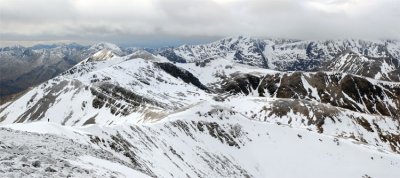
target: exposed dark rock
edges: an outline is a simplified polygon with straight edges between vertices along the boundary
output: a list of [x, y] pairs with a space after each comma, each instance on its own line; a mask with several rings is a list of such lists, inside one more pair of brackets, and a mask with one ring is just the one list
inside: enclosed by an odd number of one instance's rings
[[200, 121], [196, 123], [198, 129], [203, 132], [207, 127], [208, 132], [212, 137], [216, 138], [222, 142], [222, 143], [226, 142], [229, 146], [234, 146], [238, 148], [241, 148], [231, 135], [222, 128], [218, 123], [214, 122], [204, 122]]
[[301, 79], [302, 73], [298, 72], [296, 72], [291, 75], [289, 74], [285, 74], [282, 76], [281, 83], [277, 91], [276, 96], [276, 97], [281, 98], [289, 98], [302, 99], [307, 95], [307, 91], [304, 87]]
[[[400, 98], [398, 94], [400, 93], [400, 85], [385, 85], [384, 83], [376, 84], [371, 83], [368, 79], [361, 77], [351, 75], [333, 74], [329, 74], [321, 72], [306, 75], [300, 72], [296, 72], [292, 74], [276, 75], [266, 75], [261, 81], [258, 90], [260, 96], [264, 96], [266, 92], [279, 98], [287, 98], [298, 99], [315, 100], [324, 103], [328, 103], [334, 106], [340, 107], [360, 112], [366, 113], [377, 114], [385, 116], [393, 116], [396, 118], [400, 116], [398, 111], [395, 109], [400, 107]], [[304, 88], [302, 77], [317, 92], [313, 94], [310, 89]], [[396, 108], [387, 103], [387, 99], [391, 100], [396, 104]], [[313, 95], [318, 95], [319, 99]]]
[[184, 63], [186, 63], [186, 60], [183, 58], [175, 54], [175, 52], [171, 49], [167, 49], [165, 50], [158, 54], [160, 54], [160, 55], [165, 57], [169, 60], [173, 62]]
[[[125, 116], [135, 111], [140, 105], [144, 104], [148, 104], [159, 107], [165, 107], [164, 104], [157, 102], [139, 95], [131, 91], [117, 85], [109, 83], [101, 83], [99, 86], [90, 88], [91, 92], [95, 97], [92, 102], [92, 106], [98, 109], [104, 107], [104, 106], [110, 108], [110, 112], [115, 115], [121, 114]], [[122, 105], [117, 103], [117, 100], [122, 100], [128, 103], [127, 105]]]
[[215, 59], [211, 58], [208, 58], [210, 59], [206, 59], [201, 61], [196, 61], [195, 64], [196, 66], [205, 67], [207, 67], [205, 66], [213, 60]]
[[265, 89], [267, 89], [268, 94], [272, 96], [275, 94], [279, 86], [280, 80], [281, 82], [281, 77], [279, 73], [278, 73], [274, 75], [268, 75], [264, 77], [261, 81], [260, 86], [263, 86], [258, 88], [259, 96], [265, 96]]
[[390, 146], [391, 150], [395, 152], [400, 154], [400, 134], [396, 134], [383, 131], [378, 125], [379, 124], [373, 123], [374, 126], [378, 133], [379, 137], [383, 142], [387, 142]]
[[56, 170], [51, 167], [48, 167], [44, 170], [47, 172], [58, 172]]
[[37, 160], [33, 162], [32, 161], [32, 166], [37, 168], [41, 166], [41, 162]]
[[[310, 125], [315, 125], [317, 128], [319, 133], [323, 133], [323, 126], [325, 122], [325, 119], [330, 119], [334, 121], [334, 118], [338, 116], [339, 110], [334, 107], [329, 107], [325, 105], [314, 102], [303, 100], [278, 100], [274, 102], [271, 109], [270, 107], [269, 115], [266, 119], [273, 115], [280, 117], [287, 116], [291, 111], [295, 114], [301, 115], [307, 118], [307, 120], [303, 121], [302, 120], [303, 124]], [[265, 108], [263, 109], [266, 111], [269, 109]]]
[[92, 117], [85, 121], [85, 123], [83, 123], [83, 127], [85, 125], [91, 124], [95, 124], [96, 123], [95, 119], [97, 115], [96, 113], [96, 115]]
[[366, 119], [358, 117], [357, 118], [356, 116], [355, 121], [365, 129], [370, 132], [374, 132], [374, 131], [371, 126], [371, 125]]
[[231, 77], [226, 79], [222, 81], [222, 91], [227, 92], [234, 94], [243, 93], [248, 96], [252, 91], [256, 90], [260, 82], [260, 77], [250, 74], [244, 74], [236, 73], [231, 75]]
[[208, 91], [210, 90], [200, 82], [198, 78], [196, 78], [193, 74], [186, 70], [178, 67], [175, 65], [171, 63], [155, 63], [156, 65], [166, 72], [173, 76], [173, 77], [182, 79], [184, 82], [193, 84], [195, 86], [203, 90]]

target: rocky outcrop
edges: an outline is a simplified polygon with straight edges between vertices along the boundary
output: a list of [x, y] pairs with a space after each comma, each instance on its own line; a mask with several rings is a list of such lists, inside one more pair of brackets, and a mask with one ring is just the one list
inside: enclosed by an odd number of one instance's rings
[[302, 99], [316, 101], [323, 103], [328, 103], [335, 106], [360, 112], [394, 117], [399, 119], [400, 115], [398, 108], [400, 108], [400, 85], [396, 83], [387, 83], [347, 74], [318, 72], [316, 73], [309, 73], [296, 72], [292, 73], [286, 73], [268, 74], [263, 77], [259, 77], [249, 74], [236, 74], [229, 77], [221, 84], [221, 90], [233, 94], [241, 94], [248, 95], [253, 91], [258, 92], [258, 96], [262, 96], [293, 99]]
[[166, 72], [175, 77], [178, 78], [182, 79], [184, 82], [192, 84], [200, 89], [207, 91], [209, 91], [209, 89], [199, 81], [200, 80], [193, 75], [193, 74], [186, 70], [178, 67], [175, 65], [171, 63], [155, 63], [155, 65], [159, 67]]

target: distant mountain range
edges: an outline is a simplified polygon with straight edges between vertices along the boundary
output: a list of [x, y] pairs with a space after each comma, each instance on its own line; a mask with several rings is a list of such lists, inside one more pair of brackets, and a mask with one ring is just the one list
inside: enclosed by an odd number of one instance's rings
[[[84, 46], [74, 43], [70, 44], [52, 45], [36, 45], [32, 47], [14, 46], [0, 48], [0, 69], [1, 73], [0, 82], [0, 97], [3, 98], [22, 91], [32, 86], [34, 86], [50, 79], [65, 71], [84, 59], [103, 49], [110, 49], [121, 50], [116, 45], [108, 43], [99, 43], [92, 46]], [[124, 54], [125, 51], [116, 51], [119, 55]], [[130, 52], [128, 48], [126, 52]]]
[[304, 41], [296, 40], [274, 39], [258, 39], [240, 36], [236, 38], [226, 38], [209, 44], [199, 45], [184, 45], [176, 48], [172, 48], [161, 51], [159, 54], [168, 58], [169, 60], [179, 62], [192, 62], [210, 60], [217, 58], [227, 58], [231, 59], [236, 63], [281, 71], [332, 71], [355, 74], [383, 80], [400, 81], [399, 61], [400, 55], [400, 42], [387, 40], [383, 41], [351, 40], [326, 40], [322, 41], [310, 40]]
[[[396, 41], [336, 40], [314, 41], [308, 41], [277, 39], [258, 39], [240, 36], [235, 38], [226, 38], [212, 43], [201, 45], [185, 45], [175, 48], [147, 49], [147, 51], [154, 54], [163, 56], [172, 61], [180, 63], [195, 62], [200, 63], [218, 58], [230, 58], [236, 63], [282, 71], [334, 71], [359, 75], [378, 79], [394, 81], [400, 81], [399, 60], [400, 53], [399, 49], [400, 43]], [[56, 76], [101, 49], [113, 49], [118, 55], [125, 55], [134, 52], [140, 48], [121, 48], [113, 44], [107, 43], [101, 43], [90, 46], [84, 46], [74, 43], [71, 44], [51, 45], [38, 45], [31, 47], [13, 46], [0, 48], [0, 70], [2, 73], [0, 80], [0, 97], [5, 97], [22, 91]]]

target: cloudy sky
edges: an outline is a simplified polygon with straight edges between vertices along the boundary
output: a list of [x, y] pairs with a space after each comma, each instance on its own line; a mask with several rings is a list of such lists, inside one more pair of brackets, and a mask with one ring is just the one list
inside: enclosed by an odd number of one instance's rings
[[400, 0], [0, 0], [0, 45], [12, 43], [24, 43], [62, 41], [75, 41], [85, 43], [100, 41], [107, 41], [123, 45], [152, 46], [177, 45], [183, 43], [200, 43], [214, 40], [222, 37], [242, 35], [260, 37], [272, 37], [306, 39], [366, 38], [371, 39], [400, 39]]

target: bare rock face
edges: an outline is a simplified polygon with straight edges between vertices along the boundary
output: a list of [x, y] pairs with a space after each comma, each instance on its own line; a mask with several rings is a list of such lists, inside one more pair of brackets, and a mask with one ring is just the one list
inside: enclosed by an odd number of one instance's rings
[[[103, 107], [110, 108], [110, 112], [115, 115], [119, 115], [120, 114], [125, 116], [137, 110], [139, 106], [145, 103], [157, 107], [163, 107], [163, 104], [148, 98], [139, 95], [135, 93], [120, 86], [107, 83], [103, 83], [98, 86], [90, 88], [91, 93], [95, 96], [92, 102], [93, 108], [100, 109]], [[127, 104], [122, 104], [118, 101], [123, 100]]]
[[400, 94], [400, 84], [389, 84], [357, 76], [347, 74], [318, 72], [316, 73], [309, 73], [295, 72], [293, 73], [282, 73], [267, 75], [261, 78], [250, 74], [237, 74], [225, 80], [221, 86], [222, 91], [229, 92], [233, 94], [241, 94], [248, 95], [252, 91], [258, 92], [258, 96], [262, 96], [293, 99], [300, 99], [316, 101], [323, 103], [328, 103], [334, 106], [349, 109], [355, 111], [386, 116], [390, 116], [398, 118], [400, 114], [397, 109], [400, 105], [399, 92]]
[[155, 63], [156, 65], [166, 72], [177, 78], [179, 78], [183, 80], [184, 82], [192, 84], [199, 88], [203, 90], [208, 91], [208, 88], [201, 83], [198, 78], [197, 78], [191, 73], [174, 65], [175, 64], [167, 63]]
[[225, 78], [222, 82], [221, 89], [224, 92], [228, 92], [234, 94], [240, 93], [244, 93], [245, 95], [249, 95], [251, 92], [256, 91], [261, 79], [259, 76], [248, 74], [234, 73], [236, 74], [233, 74], [229, 77]]

